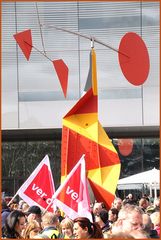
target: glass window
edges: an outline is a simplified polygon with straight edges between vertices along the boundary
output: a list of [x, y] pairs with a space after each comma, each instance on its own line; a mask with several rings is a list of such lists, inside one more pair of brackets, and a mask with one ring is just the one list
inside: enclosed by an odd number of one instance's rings
[[[57, 140], [53, 141], [32, 141], [10, 142], [3, 142], [2, 145], [2, 191], [9, 195], [14, 195], [23, 182], [26, 180], [46, 154], [48, 154], [50, 161], [53, 177], [55, 184], [56, 189], [60, 184], [60, 176], [61, 154], [61, 141]], [[141, 138], [127, 139], [132, 141], [133, 145], [130, 151], [126, 149], [126, 144], [125, 148], [119, 149], [119, 144], [124, 139], [116, 139], [115, 137], [112, 141], [119, 155], [120, 160], [121, 164], [121, 171], [120, 178], [126, 177], [134, 174], [155, 168], [160, 169], [159, 160], [159, 138]], [[127, 155], [128, 151], [130, 153]]]

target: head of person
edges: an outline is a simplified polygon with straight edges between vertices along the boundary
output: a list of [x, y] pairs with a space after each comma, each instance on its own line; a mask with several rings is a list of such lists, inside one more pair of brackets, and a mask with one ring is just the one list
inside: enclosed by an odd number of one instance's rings
[[98, 223], [91, 223], [89, 219], [85, 217], [79, 217], [74, 220], [73, 234], [76, 239], [87, 238], [103, 238], [103, 236], [100, 226], [99, 227]]
[[118, 232], [114, 234], [111, 234], [110, 238], [115, 239], [145, 239], [149, 238], [148, 236], [144, 231], [140, 230], [134, 230], [129, 233], [130, 232]]
[[58, 217], [61, 216], [61, 212], [60, 209], [56, 209], [55, 212], [55, 213]]
[[27, 203], [23, 203], [22, 206], [21, 211], [25, 212], [24, 213], [28, 212], [29, 208], [30, 208], [28, 204]]
[[95, 202], [93, 206], [93, 213], [95, 216], [99, 214], [100, 211], [104, 208], [104, 204], [101, 202]]
[[9, 208], [7, 205], [7, 204], [5, 200], [2, 200], [2, 210], [6, 209], [10, 209]]
[[49, 227], [52, 226], [56, 228], [59, 224], [59, 220], [57, 215], [53, 213], [49, 212], [46, 212], [42, 217], [42, 222], [41, 224], [43, 228]]
[[114, 222], [118, 219], [118, 214], [119, 212], [117, 208], [111, 208], [108, 213], [109, 217], [109, 221], [113, 223]]
[[141, 198], [139, 201], [139, 205], [141, 208], [146, 210], [149, 205], [149, 201], [145, 198]]
[[147, 199], [149, 203], [150, 200], [147, 194], [144, 193], [142, 197]]
[[147, 214], [143, 214], [143, 227], [144, 231], [148, 233], [149, 235], [150, 233], [150, 232], [153, 228], [153, 226], [150, 216]]
[[99, 215], [96, 216], [95, 220], [99, 225], [102, 229], [107, 223], [108, 225], [108, 211], [106, 209], [102, 209], [99, 214]]
[[39, 233], [40, 233], [40, 232], [42, 229], [40, 225], [40, 223], [39, 223], [35, 220], [30, 221], [27, 225], [25, 231], [24, 229], [23, 237], [26, 239], [31, 239]]
[[30, 207], [29, 207], [28, 211], [26, 213], [28, 217], [27, 218], [28, 223], [29, 222], [33, 220], [36, 220], [40, 222], [41, 216], [41, 210], [39, 206], [34, 205]]
[[160, 198], [156, 198], [155, 200], [154, 198], [154, 205], [156, 208], [160, 208]]
[[22, 230], [24, 230], [26, 226], [26, 218], [24, 213], [18, 210], [15, 210], [11, 212], [8, 216], [6, 220], [5, 227], [4, 227], [7, 233], [7, 234], [11, 235], [15, 236], [13, 235], [21, 236]]
[[129, 192], [128, 197], [129, 199], [133, 199], [133, 195], [130, 193]]
[[73, 236], [73, 228], [74, 224], [72, 220], [70, 218], [66, 218], [62, 220], [60, 224], [61, 229], [63, 236], [65, 236], [69, 237], [69, 238]]
[[22, 205], [26, 202], [24, 200], [20, 200], [18, 205], [20, 206], [18, 207], [20, 211], [22, 209]]
[[143, 228], [143, 216], [142, 218], [143, 213], [142, 209], [135, 205], [127, 204], [123, 206], [119, 212], [118, 216], [118, 220], [115, 223], [112, 229], [113, 232], [121, 231], [124, 232], [131, 232], [133, 230], [139, 230]]
[[113, 204], [113, 208], [114, 206], [117, 210], [118, 208], [118, 212], [121, 208], [122, 206], [122, 199], [120, 198], [115, 198]]
[[160, 226], [160, 212], [157, 211], [157, 212], [152, 213], [150, 216], [152, 222], [154, 226], [155, 229], [156, 226]]

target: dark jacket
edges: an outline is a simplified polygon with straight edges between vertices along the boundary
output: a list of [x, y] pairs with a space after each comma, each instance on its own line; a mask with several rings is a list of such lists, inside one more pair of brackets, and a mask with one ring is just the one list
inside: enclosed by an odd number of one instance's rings
[[9, 208], [5, 208], [7, 209], [2, 209], [1, 213], [2, 221], [2, 228], [4, 226], [6, 219], [10, 213], [11, 212]]
[[157, 231], [153, 229], [154, 230], [150, 230], [150, 235], [149, 233], [150, 238], [159, 238]]

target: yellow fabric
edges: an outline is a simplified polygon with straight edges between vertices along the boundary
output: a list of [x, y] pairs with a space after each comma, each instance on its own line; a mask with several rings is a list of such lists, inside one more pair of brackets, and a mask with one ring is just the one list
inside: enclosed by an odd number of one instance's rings
[[96, 56], [95, 51], [92, 47], [92, 83], [93, 95], [97, 95], [97, 76], [96, 61]]
[[[87, 176], [90, 179], [95, 183], [103, 187], [109, 192], [113, 194], [115, 194], [116, 187], [120, 172], [120, 164], [115, 164], [117, 165], [107, 166], [109, 167], [104, 167], [100, 169], [89, 170]], [[101, 170], [101, 174], [100, 172]], [[110, 183], [112, 184], [109, 184]]]
[[96, 120], [97, 116], [97, 113], [92, 113], [88, 114], [78, 114], [67, 117], [64, 119], [63, 120], [63, 125], [67, 127], [93, 141], [100, 144], [102, 146], [116, 153], [116, 151], [111, 141], [107, 135], [105, 131], [102, 127], [98, 120]]

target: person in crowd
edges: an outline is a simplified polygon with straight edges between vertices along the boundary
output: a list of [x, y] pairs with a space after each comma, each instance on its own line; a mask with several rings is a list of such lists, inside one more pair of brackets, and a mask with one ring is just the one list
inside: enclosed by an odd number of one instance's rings
[[157, 212], [152, 213], [150, 216], [152, 222], [154, 226], [154, 230], [156, 230], [159, 237], [160, 235], [160, 212], [156, 211]]
[[135, 205], [136, 203], [136, 201], [133, 196], [132, 193], [129, 193], [127, 197], [125, 197], [127, 198], [123, 200], [123, 203], [124, 205], [128, 203], [129, 204]]
[[27, 239], [31, 239], [35, 237], [34, 236], [38, 235], [41, 231], [42, 230], [41, 225], [35, 220], [30, 221], [27, 225], [27, 226], [24, 230], [22, 234], [23, 238]]
[[142, 229], [138, 229], [136, 230], [132, 230], [130, 233], [130, 235], [136, 239], [145, 239], [149, 238], [149, 234], [147, 233]]
[[25, 214], [21, 211], [17, 210], [13, 210], [8, 216], [6, 220], [5, 224], [2, 229], [2, 237], [5, 238], [13, 238], [18, 239], [23, 238], [21, 234], [23, 230], [26, 226], [26, 219]]
[[60, 223], [64, 218], [61, 214], [61, 212], [59, 208], [57, 208], [55, 212], [55, 213], [58, 217]]
[[143, 230], [147, 233], [150, 238], [159, 238], [159, 237], [156, 230], [153, 229], [153, 224], [149, 215], [145, 213], [143, 215]]
[[46, 212], [42, 217], [42, 221], [41, 225], [43, 229], [40, 234], [37, 235], [33, 238], [53, 238], [51, 239], [60, 238], [61, 236], [59, 230], [58, 232], [59, 221], [58, 217], [54, 213], [48, 212]]
[[2, 228], [4, 226], [7, 216], [9, 215], [11, 211], [9, 207], [8, 207], [6, 202], [4, 201], [6, 200], [2, 200], [2, 208], [1, 212], [2, 222]]
[[119, 213], [118, 209], [114, 208], [111, 208], [108, 213], [109, 217], [108, 219], [109, 221], [110, 226], [111, 225], [115, 222], [117, 221], [118, 217], [118, 213]]
[[62, 234], [62, 238], [67, 239], [74, 238], [73, 232], [73, 228], [74, 224], [72, 220], [70, 218], [66, 218], [62, 220], [60, 224], [60, 226]]
[[15, 198], [15, 200], [14, 198], [10, 204], [10, 206], [9, 206], [11, 210], [19, 210], [19, 203], [17, 198]]
[[29, 208], [30, 208], [28, 204], [24, 202], [22, 206], [21, 211], [25, 213], [28, 212]]
[[134, 238], [130, 233], [118, 232], [113, 234], [112, 234], [107, 238], [112, 239], [110, 238], [115, 239], [120, 239], [118, 240], [123, 239], [134, 239]]
[[35, 205], [34, 205], [30, 207], [26, 213], [27, 217], [27, 221], [29, 224], [30, 221], [35, 220], [39, 222], [40, 224], [41, 222], [41, 211], [40, 207], [39, 207]]
[[139, 201], [139, 207], [144, 211], [142, 212], [146, 213], [146, 210], [149, 205], [149, 201], [145, 198], [141, 198]]
[[114, 234], [112, 234], [107, 238], [118, 239], [130, 239], [128, 238], [133, 239], [147, 239], [148, 237], [148, 236], [144, 231], [140, 230], [133, 230], [129, 233], [130, 232], [118, 232]]
[[103, 238], [103, 235], [100, 227], [97, 222], [91, 223], [89, 219], [85, 217], [79, 217], [74, 220], [74, 222], [73, 233], [75, 238], [78, 239], [85, 238], [83, 239], [90, 238]]
[[142, 229], [143, 223], [143, 216], [142, 218], [143, 213], [142, 209], [136, 205], [127, 204], [123, 206], [119, 212], [117, 221], [112, 225], [112, 234], [114, 234], [118, 232], [118, 231], [123, 232], [129, 232], [129, 233], [133, 230], [138, 230]]
[[22, 205], [26, 202], [24, 200], [20, 200], [18, 204], [18, 210], [22, 210]]
[[14, 205], [18, 203], [11, 202], [9, 205], [9, 207], [11, 211], [17, 210], [19, 209], [15, 209], [15, 206], [17, 205]]
[[153, 205], [149, 205], [146, 209], [146, 213], [149, 215], [150, 215], [155, 212], [155, 207]]
[[150, 197], [146, 194], [144, 193], [142, 196], [142, 198], [146, 198], [149, 203], [150, 203]]
[[99, 215], [96, 216], [95, 220], [99, 225], [101, 228], [104, 238], [107, 238], [108, 236], [108, 232], [110, 228], [109, 222], [108, 219], [108, 211], [106, 209], [102, 209], [99, 214]]
[[93, 206], [93, 210], [92, 211], [95, 219], [96, 214], [97, 215], [99, 215], [99, 212], [103, 209], [105, 209], [105, 206], [103, 202], [95, 202]]
[[154, 202], [155, 211], [159, 211], [160, 213], [160, 197], [159, 197], [155, 199]]
[[122, 206], [123, 201], [121, 200], [123, 199], [117, 197], [114, 199], [113, 206], [114, 207], [115, 207], [119, 212]]
[[93, 210], [94, 204], [96, 203], [90, 203], [90, 211], [92, 216], [92, 220], [94, 223], [95, 219], [95, 216]]

